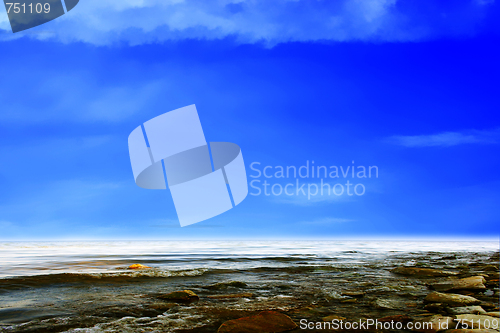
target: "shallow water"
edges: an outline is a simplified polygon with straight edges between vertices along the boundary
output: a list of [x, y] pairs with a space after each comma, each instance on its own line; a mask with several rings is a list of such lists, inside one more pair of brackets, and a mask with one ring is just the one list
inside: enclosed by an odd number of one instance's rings
[[[395, 293], [393, 301], [400, 302], [418, 301], [429, 292], [426, 284], [416, 280], [402, 280], [389, 270], [400, 265], [430, 267], [457, 271], [472, 263], [479, 265], [491, 263], [491, 256], [500, 249], [498, 242], [452, 242], [298, 241], [147, 241], [115, 241], [107, 242], [0, 242], [0, 330], [11, 332], [213, 332], [225, 320], [239, 317], [260, 310], [275, 309], [290, 313], [308, 306], [320, 306], [322, 310], [315, 314], [301, 314], [311, 316], [335, 313], [362, 317], [379, 315], [369, 304], [370, 298], [386, 297], [389, 292]], [[200, 296], [200, 301], [192, 304], [174, 304], [159, 300], [158, 295], [189, 288]], [[349, 299], [342, 292], [362, 290], [368, 294], [366, 300], [355, 304], [341, 303]], [[226, 287], [219, 289], [210, 287], [219, 282], [233, 280], [247, 283], [245, 288]], [[214, 299], [209, 296], [249, 292], [253, 296], [230, 299]], [[127, 266], [138, 263], [152, 267], [145, 270], [128, 270]], [[412, 313], [417, 314], [422, 311], [417, 306]]]

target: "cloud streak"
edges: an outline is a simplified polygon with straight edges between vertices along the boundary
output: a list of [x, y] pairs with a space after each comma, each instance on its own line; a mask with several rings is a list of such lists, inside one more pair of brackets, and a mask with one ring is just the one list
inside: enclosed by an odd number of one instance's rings
[[[7, 40], [24, 36], [45, 40], [52, 39], [67, 43], [76, 41], [100, 45], [109, 45], [123, 42], [132, 45], [189, 39], [215, 40], [230, 37], [241, 43], [262, 43], [268, 46], [289, 42], [332, 41], [412, 41], [433, 38], [443, 34], [449, 36], [474, 33], [477, 25], [483, 18], [491, 3], [482, 1], [458, 3], [440, 8], [440, 4], [423, 1], [410, 5], [398, 0], [366, 0], [320, 1], [292, 0], [285, 1], [269, 0], [196, 0], [192, 1], [174, 0], [84, 0], [69, 13], [49, 23], [23, 33], [12, 35], [3, 6], [0, 13], [0, 29], [5, 30], [0, 39]], [[429, 11], [429, 6], [435, 10]]]
[[500, 137], [500, 129], [496, 129], [491, 131], [476, 131], [478, 130], [463, 132], [445, 132], [436, 134], [428, 135], [404, 136], [395, 136], [389, 137], [386, 141], [392, 144], [410, 148], [427, 147], [448, 147], [466, 144], [498, 144]]

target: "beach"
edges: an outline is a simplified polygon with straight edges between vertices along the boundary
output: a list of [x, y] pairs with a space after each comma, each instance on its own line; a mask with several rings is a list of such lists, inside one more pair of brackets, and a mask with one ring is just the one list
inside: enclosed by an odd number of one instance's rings
[[[450, 330], [468, 322], [466, 315], [482, 315], [479, 322], [482, 326], [486, 317], [491, 318], [490, 331], [499, 309], [499, 242], [479, 241], [300, 241], [164, 241], [0, 242], [0, 332], [201, 332], [236, 332], [238, 328], [229, 328], [232, 320], [254, 316], [265, 311], [286, 316], [297, 326], [286, 328], [290, 332], [313, 331], [376, 331], [412, 332], [406, 324], [436, 320], [443, 322], [450, 320]], [[404, 323], [403, 328], [369, 327], [332, 327], [333, 323], [368, 323], [372, 321]], [[132, 264], [141, 264], [143, 268], [129, 269]], [[194, 296], [185, 298], [185, 290], [191, 291]], [[446, 299], [450, 295], [457, 295], [454, 300]], [[329, 322], [330, 327], [320, 325]]]

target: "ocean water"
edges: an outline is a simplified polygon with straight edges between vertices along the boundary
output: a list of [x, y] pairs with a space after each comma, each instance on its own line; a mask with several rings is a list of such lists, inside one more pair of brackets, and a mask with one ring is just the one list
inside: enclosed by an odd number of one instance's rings
[[493, 241], [336, 241], [107, 241], [85, 242], [0, 242], [0, 278], [65, 273], [111, 273], [128, 274], [122, 270], [133, 263], [137, 263], [157, 268], [157, 273], [164, 272], [166, 277], [175, 272], [194, 270], [217, 269], [246, 269], [264, 266], [275, 267], [285, 267], [304, 260], [311, 265], [330, 262], [343, 263], [367, 263], [397, 254], [412, 254], [432, 252], [487, 252], [498, 251], [500, 243]]
[[[459, 272], [466, 268], [479, 269], [497, 261], [498, 242], [478, 241], [249, 241], [84, 241], [78, 242], [0, 242], [0, 332], [214, 332], [222, 321], [262, 310], [276, 309], [290, 314], [301, 308], [321, 305], [323, 310], [353, 316], [379, 315], [369, 304], [377, 297], [407, 297], [406, 301], [424, 297], [429, 290], [423, 282], [402, 280], [389, 271], [396, 266], [422, 266]], [[160, 299], [159, 295], [183, 289], [191, 289], [200, 296], [200, 300], [192, 304], [170, 304]], [[354, 305], [341, 302], [346, 298], [342, 293], [360, 290], [366, 291], [365, 303]], [[221, 300], [213, 296], [244, 293], [253, 295]], [[247, 286], [240, 288], [216, 284], [230, 281], [240, 281]], [[138, 263], [152, 268], [142, 270], [129, 270], [127, 266]], [[409, 310], [417, 315], [422, 310], [417, 307]], [[395, 291], [398, 295], [394, 296], [386, 294]], [[491, 292], [498, 293], [496, 286]]]

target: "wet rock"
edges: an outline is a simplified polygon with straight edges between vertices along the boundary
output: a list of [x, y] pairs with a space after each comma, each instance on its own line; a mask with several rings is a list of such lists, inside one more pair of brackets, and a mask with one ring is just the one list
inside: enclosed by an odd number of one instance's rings
[[273, 333], [289, 331], [296, 328], [297, 324], [289, 317], [281, 313], [274, 311], [263, 311], [256, 315], [227, 321], [220, 326], [217, 333]]
[[500, 317], [500, 312], [487, 312], [486, 315], [494, 317]]
[[461, 290], [465, 289], [468, 290], [485, 290], [486, 288], [485, 283], [487, 282], [483, 276], [474, 276], [472, 277], [464, 278], [462, 279], [450, 280], [433, 284], [431, 285], [433, 289], [438, 291]]
[[467, 306], [463, 307], [456, 307], [448, 308], [447, 311], [448, 313], [453, 315], [464, 314], [486, 314], [486, 311], [480, 306]]
[[496, 272], [499, 270], [498, 266], [492, 265], [487, 265], [483, 267], [483, 271]]
[[230, 281], [226, 282], [223, 282], [217, 283], [203, 288], [214, 290], [218, 290], [230, 288], [243, 288], [247, 287], [247, 284], [243, 282], [239, 281]]
[[494, 317], [483, 315], [466, 314], [456, 315], [456, 322], [467, 325], [466, 329], [467, 328], [471, 329], [479, 329], [499, 327], [499, 319]]
[[405, 309], [406, 305], [402, 302], [396, 300], [386, 299], [377, 299], [372, 302], [373, 306], [380, 309], [399, 310]]
[[458, 273], [436, 269], [426, 268], [413, 267], [401, 266], [390, 271], [393, 273], [402, 275], [419, 276], [438, 277], [449, 276], [453, 276], [458, 274]]
[[347, 298], [349, 299], [344, 299], [339, 302], [343, 303], [356, 303], [359, 301], [355, 298]]
[[223, 299], [242, 298], [249, 298], [254, 296], [254, 294], [252, 293], [239, 293], [241, 294], [236, 294], [218, 295], [214, 295], [208, 296], [208, 298], [217, 299]]
[[185, 290], [181, 291], [177, 291], [162, 295], [158, 296], [159, 299], [167, 300], [175, 302], [191, 302], [199, 300], [199, 297], [195, 293], [190, 290]]
[[476, 305], [482, 302], [473, 297], [456, 294], [448, 294], [437, 292], [432, 292], [426, 296], [425, 301], [432, 303], [444, 303], [450, 306], [459, 306]]
[[128, 269], [135, 269], [133, 270], [142, 269], [150, 269], [151, 267], [140, 264], [133, 264], [129, 266]]
[[453, 322], [453, 318], [449, 317], [445, 317], [440, 315], [434, 315], [429, 317], [413, 321], [412, 325], [413, 329], [411, 330], [418, 332], [433, 333], [450, 329], [455, 327], [455, 323]]
[[448, 306], [447, 304], [441, 303], [429, 303], [424, 306], [424, 309], [432, 313], [445, 313]]
[[345, 291], [341, 293], [343, 296], [356, 297], [363, 297], [365, 294], [365, 292], [359, 291]]
[[341, 321], [346, 319], [347, 318], [335, 315], [328, 315], [330, 316], [323, 317], [322, 320], [325, 321], [330, 321], [330, 322], [334, 320]]
[[482, 301], [478, 304], [482, 307], [487, 310], [494, 311], [492, 310], [498, 309], [497, 305], [493, 303], [484, 301]]

